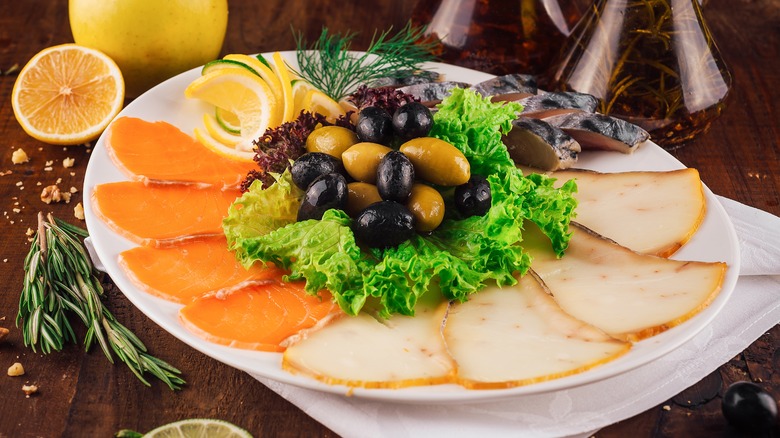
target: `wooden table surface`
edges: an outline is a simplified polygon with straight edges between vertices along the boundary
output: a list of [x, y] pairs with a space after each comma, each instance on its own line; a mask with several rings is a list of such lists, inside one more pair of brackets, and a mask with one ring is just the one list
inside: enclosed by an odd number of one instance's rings
[[[3, 215], [0, 224], [0, 327], [10, 328], [10, 335], [0, 345], [0, 437], [110, 436], [123, 427], [145, 432], [159, 425], [184, 418], [201, 417], [221, 418], [247, 428], [256, 436], [332, 436], [336, 435], [246, 374], [222, 364], [186, 346], [146, 318], [106, 279], [109, 309], [147, 344], [152, 353], [180, 367], [188, 383], [181, 392], [173, 392], [159, 383], [144, 387], [124, 365], [110, 365], [98, 349], [85, 354], [79, 346], [68, 346], [63, 352], [47, 355], [35, 354], [23, 345], [22, 336], [14, 321], [23, 277], [23, 259], [29, 248], [26, 230], [34, 226], [37, 211], [48, 211], [77, 224], [72, 207], [83, 199], [80, 191], [69, 204], [44, 204], [40, 199], [40, 189], [61, 179], [60, 186], [81, 188], [90, 153], [83, 147], [58, 147], [45, 145], [27, 136], [15, 120], [9, 99], [16, 75], [0, 76], [0, 190]], [[775, 214], [780, 214], [780, 151], [778, 141], [780, 114], [780, 0], [710, 0], [704, 9], [705, 17], [735, 80], [726, 111], [707, 133], [672, 154], [685, 164], [698, 169], [705, 184], [716, 193]], [[314, 38], [323, 24], [337, 32], [361, 30], [353, 48], [364, 49], [373, 30], [404, 25], [416, 1], [379, 0], [360, 2], [339, 2], [324, 0], [267, 0], [260, 2], [230, 0], [229, 27], [222, 54], [294, 49], [290, 25]], [[780, 393], [780, 330], [776, 327], [720, 369], [684, 393], [641, 414], [600, 431], [598, 437], [705, 436], [732, 436], [720, 412], [720, 394], [734, 380], [754, 380], [778, 397]], [[45, 47], [72, 41], [65, 0], [5, 1], [0, 16], [0, 70], [4, 71], [16, 64], [22, 66], [36, 53]], [[10, 154], [20, 147], [32, 158], [29, 163], [13, 166]], [[5, 369], [18, 360], [27, 371], [23, 377], [6, 377]], [[38, 385], [40, 392], [27, 399], [20, 388], [27, 382]], [[64, 158], [75, 158], [75, 167], [63, 168]]]

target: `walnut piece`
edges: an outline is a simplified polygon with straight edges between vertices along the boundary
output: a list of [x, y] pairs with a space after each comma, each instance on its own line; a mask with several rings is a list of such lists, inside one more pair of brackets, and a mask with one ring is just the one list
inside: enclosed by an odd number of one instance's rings
[[19, 148], [12, 153], [12, 163], [15, 164], [20, 164], [24, 163], [29, 162], [29, 158], [25, 151], [23, 149]]
[[24, 375], [24, 369], [21, 363], [17, 362], [16, 362], [8, 368], [7, 375], [13, 377], [20, 376]]
[[80, 220], [85, 220], [84, 211], [82, 204], [79, 202], [74, 208], [74, 215], [76, 218]]
[[69, 203], [72, 195], [70, 192], [65, 192], [61, 191], [57, 185], [49, 185], [43, 189], [40, 196], [41, 200], [47, 204], [54, 202], [59, 202], [64, 200], [67, 203]]
[[63, 167], [68, 168], [69, 168], [73, 167], [75, 163], [75, 159], [73, 158], [68, 157], [64, 159], [63, 160]]
[[6, 339], [10, 332], [7, 328], [1, 327], [0, 328], [0, 342], [2, 342]]
[[22, 390], [25, 394], [28, 399], [32, 394], [33, 394], [37, 393], [38, 389], [39, 388], [35, 385], [22, 385]]

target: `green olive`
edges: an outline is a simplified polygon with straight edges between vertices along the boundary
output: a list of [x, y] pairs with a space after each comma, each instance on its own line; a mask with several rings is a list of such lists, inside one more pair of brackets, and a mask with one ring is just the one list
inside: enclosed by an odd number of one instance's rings
[[324, 126], [311, 132], [306, 141], [306, 148], [308, 152], [320, 152], [328, 154], [340, 160], [342, 153], [350, 147], [359, 142], [355, 132], [349, 129], [338, 126]]
[[359, 181], [373, 184], [376, 183], [377, 170], [380, 160], [392, 149], [376, 143], [362, 142], [352, 146], [344, 152], [341, 157], [344, 167], [351, 177]]
[[415, 184], [412, 188], [411, 193], [406, 205], [409, 210], [415, 218], [415, 229], [420, 232], [430, 232], [437, 228], [441, 223], [444, 217], [445, 207], [444, 200], [438, 190], [424, 184]]
[[400, 149], [409, 159], [414, 166], [416, 175], [419, 179], [441, 186], [456, 186], [468, 182], [470, 175], [470, 166], [468, 160], [459, 150], [449, 143], [433, 137], [419, 137], [411, 140], [403, 144]]
[[346, 211], [351, 217], [356, 217], [364, 209], [373, 203], [383, 201], [375, 185], [363, 182], [352, 182], [347, 185], [348, 191]]

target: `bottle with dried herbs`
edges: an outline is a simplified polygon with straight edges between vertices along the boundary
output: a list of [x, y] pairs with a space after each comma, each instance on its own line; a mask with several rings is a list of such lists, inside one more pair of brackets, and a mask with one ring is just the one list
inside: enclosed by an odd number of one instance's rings
[[578, 91], [594, 95], [601, 100], [599, 111], [624, 119], [641, 126], [650, 132], [653, 140], [668, 149], [673, 149], [707, 130], [712, 122], [722, 111], [731, 86], [731, 75], [718, 50], [702, 16], [698, 0], [598, 0], [585, 14], [573, 31], [549, 80], [553, 89]]

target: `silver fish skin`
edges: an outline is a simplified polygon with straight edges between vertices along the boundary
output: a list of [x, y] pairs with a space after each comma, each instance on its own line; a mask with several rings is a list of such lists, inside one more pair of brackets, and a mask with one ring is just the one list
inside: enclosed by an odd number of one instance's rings
[[405, 70], [396, 75], [379, 78], [370, 85], [373, 87], [383, 87], [387, 86], [396, 88], [406, 86], [425, 83], [439, 82], [442, 78], [442, 75], [436, 72], [424, 70], [415, 70], [413, 71]]
[[630, 154], [644, 142], [649, 139], [649, 133], [640, 127], [618, 118], [596, 113], [575, 112], [543, 119], [550, 124], [558, 127], [575, 139], [583, 149], [608, 150]]
[[538, 88], [536, 79], [533, 75], [521, 74], [509, 74], [500, 76], [472, 85], [470, 88], [484, 97], [520, 93], [532, 95], [538, 93]]
[[578, 154], [582, 151], [579, 143], [561, 129], [551, 125], [543, 120], [519, 118], [513, 121], [512, 128], [503, 139], [511, 158], [520, 166], [529, 166], [539, 170], [550, 171], [571, 168], [577, 161]]
[[576, 92], [551, 92], [542, 94], [531, 96], [516, 101], [524, 106], [521, 117], [544, 118], [574, 112], [579, 112], [594, 113], [598, 105], [598, 99], [592, 95]]
[[433, 82], [411, 85], [398, 88], [398, 90], [416, 97], [420, 99], [423, 104], [430, 105], [436, 104], [451, 94], [451, 91], [455, 88], [467, 88], [471, 85], [463, 82], [449, 81], [444, 81], [442, 82]]

